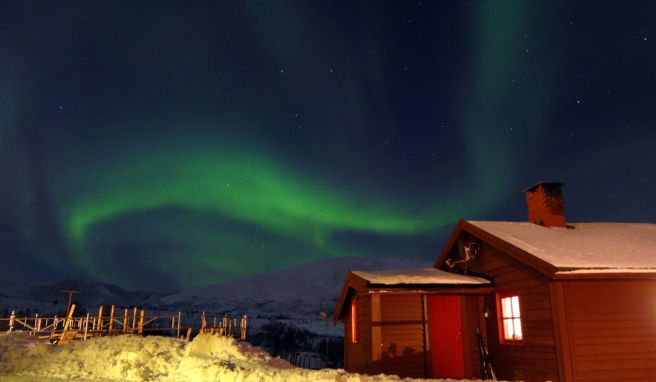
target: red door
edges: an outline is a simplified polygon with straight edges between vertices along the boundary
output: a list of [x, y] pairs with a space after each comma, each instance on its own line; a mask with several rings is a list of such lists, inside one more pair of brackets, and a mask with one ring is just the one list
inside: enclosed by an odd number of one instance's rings
[[429, 304], [429, 322], [430, 344], [432, 363], [432, 376], [435, 378], [464, 378], [464, 361], [461, 325], [460, 305], [458, 296], [446, 296], [438, 295], [436, 296], [429, 296], [428, 300]]

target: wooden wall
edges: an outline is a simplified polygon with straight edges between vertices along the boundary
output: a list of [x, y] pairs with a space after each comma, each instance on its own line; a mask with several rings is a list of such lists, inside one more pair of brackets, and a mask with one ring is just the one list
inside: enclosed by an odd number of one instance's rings
[[353, 297], [358, 299], [357, 318], [357, 322], [359, 339], [357, 343], [352, 343], [351, 332], [351, 299], [348, 300], [348, 308], [347, 313], [344, 319], [344, 328], [345, 332], [344, 341], [344, 367], [346, 371], [353, 372], [371, 374], [372, 370], [371, 359], [371, 332], [371, 299], [369, 294], [361, 294]]
[[403, 293], [399, 294], [380, 294], [380, 321], [373, 321], [374, 329], [380, 326], [380, 353], [376, 355], [376, 344], [374, 344], [374, 354], [373, 373], [397, 374], [402, 377], [410, 377], [421, 378], [427, 375], [428, 360], [426, 356], [425, 347], [426, 333], [423, 306], [423, 296], [419, 294], [412, 294]]
[[549, 279], [484, 242], [482, 250], [474, 262], [468, 265], [470, 272], [493, 277], [496, 291], [516, 290], [520, 298], [520, 307], [522, 319], [523, 344], [500, 344], [496, 307], [496, 296], [492, 294], [484, 297], [484, 303], [491, 313], [486, 320], [487, 343], [494, 369], [500, 379], [534, 381], [558, 381], [558, 364], [556, 356], [555, 339], [549, 289]]
[[476, 334], [476, 328], [480, 326], [482, 333], [485, 333], [486, 329], [482, 320], [483, 306], [483, 296], [473, 295], [461, 296], [461, 313], [465, 374], [467, 378], [472, 377], [481, 378], [480, 367], [480, 359], [478, 345], [478, 340]]
[[572, 381], [656, 381], [656, 280], [569, 280], [562, 282], [567, 326], [565, 333], [571, 356], [571, 370], [565, 370]]

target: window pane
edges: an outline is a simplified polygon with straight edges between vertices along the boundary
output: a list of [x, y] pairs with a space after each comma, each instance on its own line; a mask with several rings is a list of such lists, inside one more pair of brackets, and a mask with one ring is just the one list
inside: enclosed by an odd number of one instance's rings
[[510, 298], [503, 298], [501, 299], [502, 307], [502, 316], [503, 318], [507, 318], [512, 317], [512, 313], [511, 300]]
[[507, 340], [512, 340], [514, 335], [513, 324], [512, 319], [508, 319], [503, 321], [504, 325], [504, 338]]
[[519, 297], [515, 292], [507, 292], [498, 295], [499, 306], [498, 319], [501, 320], [501, 326], [499, 336], [502, 341], [515, 341], [520, 342], [523, 338], [523, 334], [521, 324], [520, 312]]
[[514, 335], [514, 339], [519, 340], [523, 339], [522, 338], [522, 332], [521, 323], [521, 319], [517, 318], [513, 320]]
[[512, 316], [515, 317], [520, 317], [519, 300], [518, 296], [513, 296], [512, 299]]

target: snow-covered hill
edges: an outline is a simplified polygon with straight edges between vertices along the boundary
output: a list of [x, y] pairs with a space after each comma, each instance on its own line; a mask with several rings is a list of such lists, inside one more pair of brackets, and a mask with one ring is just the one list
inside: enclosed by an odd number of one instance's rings
[[[203, 312], [210, 316], [221, 316], [226, 313], [233, 317], [248, 313], [252, 327], [259, 327], [274, 320], [305, 329], [318, 334], [342, 335], [342, 329], [321, 318], [320, 313], [325, 311], [331, 317], [345, 277], [349, 270], [384, 270], [408, 268], [428, 267], [432, 265], [428, 261], [409, 258], [374, 258], [342, 257], [321, 260], [268, 272], [248, 276], [196, 289], [192, 289], [169, 295], [163, 295], [151, 292], [127, 291], [111, 284], [64, 281], [53, 284], [14, 288], [5, 288], [0, 291], [0, 314], [15, 310], [27, 316], [38, 312], [42, 315], [64, 314], [68, 297], [59, 290], [71, 288], [82, 292], [74, 295], [74, 301], [78, 306], [78, 312], [95, 312], [99, 306], [115, 304], [119, 307], [139, 306], [149, 310], [154, 310], [175, 312], [180, 311], [187, 313], [187, 317], [194, 317]], [[197, 323], [190, 322], [191, 327]]]
[[[431, 267], [431, 262], [410, 258], [372, 258], [342, 257], [316, 261], [274, 271], [245, 277], [201, 288], [188, 290], [162, 298], [160, 307], [168, 310], [187, 309], [191, 308], [213, 313], [228, 313], [232, 315], [248, 313], [256, 325], [264, 320], [276, 319], [290, 322], [299, 327], [323, 334], [326, 328], [319, 312], [326, 312], [331, 316], [348, 270], [386, 270], [408, 268]], [[341, 335], [342, 328], [334, 327], [331, 322], [328, 328], [330, 334]]]
[[65, 314], [68, 298], [67, 294], [60, 292], [64, 289], [72, 289], [80, 292], [73, 295], [73, 302], [77, 303], [77, 313], [94, 312], [102, 305], [107, 306], [113, 304], [119, 307], [142, 306], [156, 306], [163, 294], [141, 291], [127, 291], [115, 285], [103, 283], [94, 283], [79, 281], [62, 281], [51, 284], [26, 286], [9, 286], [0, 290], [0, 315], [6, 315], [6, 311], [14, 310], [28, 316], [38, 312], [41, 316], [59, 314]]
[[[14, 309], [19, 316], [32, 316], [37, 312], [42, 316], [64, 315], [67, 299], [59, 290], [71, 288], [82, 292], [74, 295], [74, 301], [78, 306], [77, 312], [83, 314], [87, 312], [94, 314], [100, 305], [107, 306], [114, 304], [120, 307], [138, 306], [152, 312], [171, 314], [182, 312], [182, 326], [199, 328], [200, 324], [200, 315], [203, 311], [209, 318], [207, 322], [211, 325], [215, 316], [219, 322], [225, 313], [232, 317], [239, 317], [245, 313], [249, 316], [249, 341], [261, 346], [273, 354], [288, 357], [300, 351], [324, 353], [323, 346], [330, 347], [330, 361], [337, 365], [341, 362], [340, 343], [343, 332], [343, 324], [333, 325], [332, 314], [348, 270], [384, 270], [428, 267], [432, 265], [428, 261], [409, 258], [368, 258], [345, 257], [321, 260], [232, 280], [201, 288], [188, 290], [164, 296], [148, 292], [130, 292], [109, 284], [74, 282], [67, 281], [48, 285], [0, 290], [0, 315], [6, 316]], [[322, 317], [321, 312], [328, 313], [328, 320]]]

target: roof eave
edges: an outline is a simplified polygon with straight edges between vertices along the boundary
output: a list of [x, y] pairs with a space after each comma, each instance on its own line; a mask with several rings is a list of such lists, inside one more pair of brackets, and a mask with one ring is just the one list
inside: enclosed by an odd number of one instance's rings
[[558, 268], [552, 264], [545, 261], [500, 238], [485, 230], [480, 228], [469, 222], [461, 219], [456, 226], [442, 250], [439, 257], [435, 263], [434, 267], [439, 269], [457, 241], [462, 231], [467, 232], [490, 244], [518, 261], [529, 267], [550, 278], [553, 278]]
[[656, 270], [646, 270], [643, 272], [639, 271], [635, 272], [605, 272], [601, 270], [598, 272], [574, 273], [569, 273], [567, 272], [573, 269], [564, 270], [562, 269], [555, 273], [553, 279], [562, 281], [571, 280], [628, 280], [626, 279], [634, 280], [638, 279], [647, 280], [656, 280]]
[[344, 305], [348, 297], [350, 289], [359, 290], [366, 289], [368, 282], [351, 271], [349, 271], [346, 276], [344, 282], [342, 289], [339, 296], [338, 301], [333, 314], [333, 323], [335, 324], [343, 318]]

